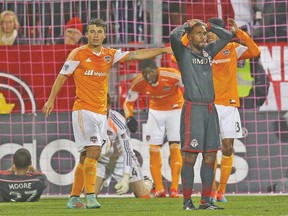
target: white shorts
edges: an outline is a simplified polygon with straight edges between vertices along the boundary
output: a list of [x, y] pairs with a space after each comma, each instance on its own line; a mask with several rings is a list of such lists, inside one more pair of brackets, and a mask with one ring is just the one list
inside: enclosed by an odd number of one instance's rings
[[[96, 175], [99, 177], [103, 178], [104, 180], [103, 186], [108, 187], [111, 181], [112, 176], [118, 183], [122, 178], [124, 169], [123, 165], [124, 161], [124, 160], [122, 156], [121, 156], [117, 159], [111, 159], [107, 157], [102, 157], [100, 161], [98, 161], [97, 166], [97, 170]], [[132, 169], [130, 173], [130, 183], [142, 180], [144, 179], [140, 168], [139, 163], [133, 160], [132, 165]]]
[[146, 135], [146, 140], [147, 144], [149, 144], [162, 145], [166, 134], [167, 136], [168, 141], [175, 141], [180, 142], [180, 121], [181, 109], [162, 111], [157, 110], [149, 109], [149, 111], [147, 123], [146, 128], [147, 128]]
[[221, 139], [228, 138], [242, 138], [243, 136], [242, 128], [241, 123], [240, 115], [237, 107], [220, 105], [216, 105], [216, 108], [218, 113], [219, 123], [220, 127]]
[[107, 136], [107, 116], [105, 115], [86, 110], [77, 110], [72, 112], [72, 119], [74, 135], [76, 145], [79, 152], [85, 151], [85, 147], [88, 146], [102, 146], [106, 142]]

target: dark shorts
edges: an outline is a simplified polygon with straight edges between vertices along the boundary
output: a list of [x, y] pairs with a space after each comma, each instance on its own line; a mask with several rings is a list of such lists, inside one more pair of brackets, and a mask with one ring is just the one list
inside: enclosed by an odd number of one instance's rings
[[181, 140], [181, 145], [182, 151], [193, 152], [210, 152], [217, 151], [221, 148], [220, 141], [220, 132], [217, 111], [214, 104], [197, 103], [185, 101], [184, 105], [182, 109], [181, 118], [180, 132]]

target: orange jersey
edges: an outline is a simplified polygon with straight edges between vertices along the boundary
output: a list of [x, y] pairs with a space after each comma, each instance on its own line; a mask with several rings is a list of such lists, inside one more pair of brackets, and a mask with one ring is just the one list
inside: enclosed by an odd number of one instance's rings
[[99, 54], [94, 53], [87, 45], [85, 45], [71, 51], [60, 73], [68, 76], [73, 75], [74, 80], [76, 88], [76, 94], [75, 101], [73, 106], [73, 110], [79, 110], [83, 109], [88, 110], [101, 114], [106, 114], [107, 106], [108, 80], [109, 78], [109, 73], [111, 68], [113, 64], [119, 61], [124, 61], [128, 56], [128, 52], [122, 52], [119, 50], [108, 48], [102, 48]]
[[212, 63], [213, 77], [215, 93], [215, 104], [239, 107], [240, 103], [238, 92], [237, 83], [237, 63], [239, 59], [254, 58], [260, 56], [260, 50], [248, 34], [241, 30], [239, 30], [236, 35], [241, 41], [245, 43], [245, 46], [235, 42], [228, 43], [214, 58]]
[[123, 105], [126, 118], [133, 115], [133, 106], [137, 99], [139, 94], [144, 94], [149, 95], [149, 108], [157, 110], [169, 110], [178, 109], [182, 108], [183, 102], [184, 101], [182, 92], [181, 90], [182, 84], [180, 72], [173, 68], [161, 68], [161, 67], [157, 69], [158, 75], [158, 80], [157, 84], [153, 85], [149, 85], [145, 80], [140, 72], [133, 80], [126, 99]]
[[[213, 78], [215, 93], [215, 104], [239, 107], [240, 105], [237, 86], [237, 64], [238, 60], [253, 58], [260, 56], [260, 49], [250, 37], [247, 33], [239, 29], [236, 34], [237, 38], [241, 40], [245, 45], [245, 46], [235, 42], [228, 43], [214, 58], [212, 64]], [[187, 46], [189, 43], [186, 33], [181, 39], [182, 43]], [[176, 62], [174, 54], [171, 58], [172, 61]]]

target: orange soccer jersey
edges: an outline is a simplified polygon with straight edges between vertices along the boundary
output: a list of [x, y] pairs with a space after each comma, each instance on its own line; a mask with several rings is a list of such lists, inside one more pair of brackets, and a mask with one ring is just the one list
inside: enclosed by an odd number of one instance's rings
[[109, 72], [112, 65], [118, 61], [123, 61], [128, 56], [128, 52], [121, 52], [115, 49], [107, 48], [102, 48], [99, 54], [94, 53], [87, 45], [85, 45], [71, 51], [60, 73], [69, 76], [73, 74], [73, 76], [76, 88], [76, 94], [75, 101], [73, 106], [73, 110], [79, 110], [84, 109], [92, 111], [101, 114], [106, 114], [107, 106], [107, 100]]
[[133, 107], [138, 97], [138, 94], [144, 94], [149, 95], [149, 108], [157, 110], [169, 110], [178, 109], [182, 108], [183, 102], [184, 101], [183, 96], [181, 89], [182, 84], [180, 72], [173, 68], [163, 68], [159, 67], [158, 70], [158, 81], [156, 85], [150, 85], [146, 82], [141, 73], [136, 76], [132, 82], [129, 91], [129, 93], [123, 105], [125, 113], [126, 118], [133, 115]]

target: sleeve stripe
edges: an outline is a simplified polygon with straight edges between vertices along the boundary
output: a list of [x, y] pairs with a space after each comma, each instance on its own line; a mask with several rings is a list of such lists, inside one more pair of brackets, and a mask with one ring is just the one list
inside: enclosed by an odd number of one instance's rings
[[125, 123], [122, 123], [124, 122], [120, 120], [122, 119], [120, 119], [114, 114], [112, 112], [110, 117], [112, 120], [121, 130], [126, 129], [126, 127]]

